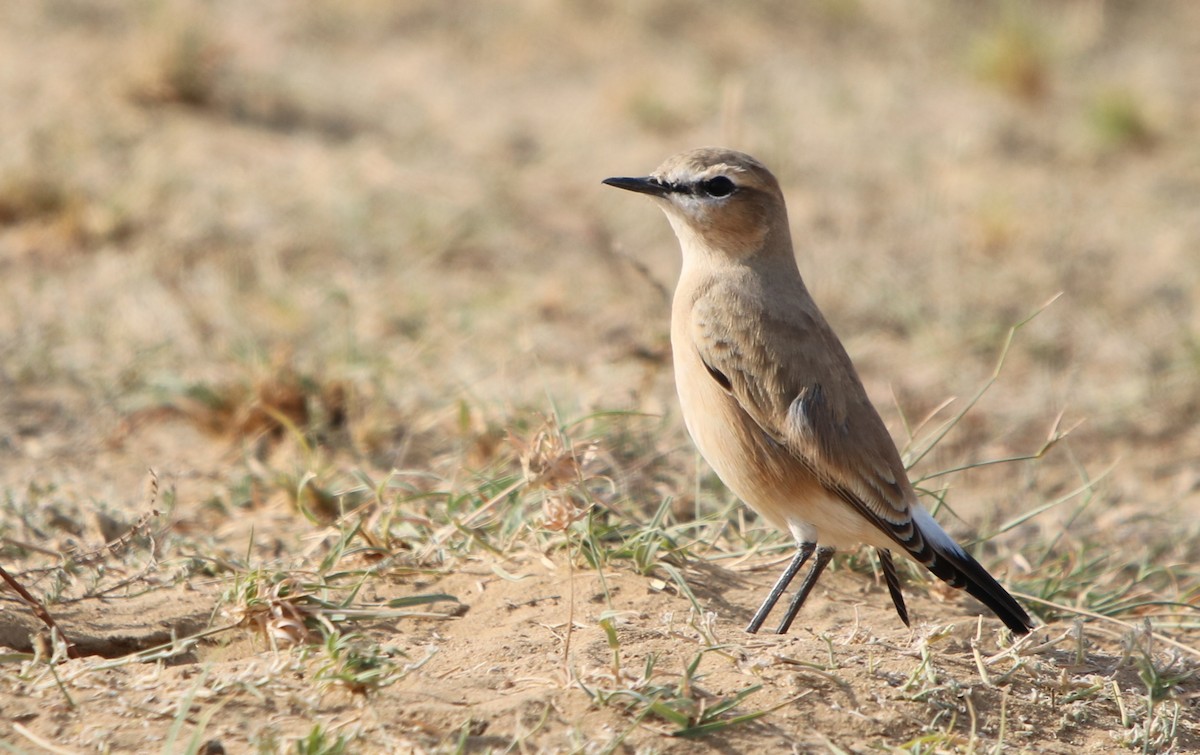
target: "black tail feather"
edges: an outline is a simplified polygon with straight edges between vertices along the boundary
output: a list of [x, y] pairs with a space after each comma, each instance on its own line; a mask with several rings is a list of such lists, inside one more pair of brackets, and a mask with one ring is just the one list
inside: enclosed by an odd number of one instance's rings
[[888, 589], [897, 612], [903, 623], [907, 626], [911, 626], [904, 600], [898, 575], [889, 550], [878, 548], [877, 552]]
[[[852, 490], [840, 485], [830, 489], [869, 521], [886, 533], [914, 559], [951, 586], [965, 590], [993, 611], [1013, 633], [1028, 634], [1033, 628], [1032, 620], [1018, 603], [978, 562], [949, 537], [924, 509], [914, 502], [910, 518], [900, 521], [884, 519]], [[890, 558], [883, 555], [888, 552], [880, 548], [881, 563], [887, 562], [884, 569], [893, 601], [904, 619], [898, 581], [893, 568], [889, 570]]]
[[938, 549], [932, 559], [924, 563], [931, 572], [950, 585], [964, 590], [988, 607], [1015, 634], [1027, 634], [1034, 626], [1029, 616], [1021, 606], [990, 574], [987, 570], [966, 552], [948, 553]]

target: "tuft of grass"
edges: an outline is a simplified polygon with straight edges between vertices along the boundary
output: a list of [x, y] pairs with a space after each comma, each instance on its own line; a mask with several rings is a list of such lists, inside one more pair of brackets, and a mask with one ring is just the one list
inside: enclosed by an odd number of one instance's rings
[[334, 734], [328, 731], [328, 728], [315, 723], [306, 736], [296, 741], [293, 751], [296, 755], [342, 755], [350, 751], [351, 739], [341, 734]]
[[33, 167], [11, 169], [0, 176], [0, 230], [26, 226], [25, 232], [17, 235], [19, 242], [12, 248], [27, 250], [44, 263], [82, 249], [93, 249], [99, 242], [123, 237], [131, 228], [129, 221], [118, 209], [106, 208], [92, 200], [85, 188], [77, 183], [67, 169], [61, 167], [50, 157]]
[[17, 173], [6, 175], [0, 182], [0, 226], [12, 225], [34, 219], [57, 215], [67, 210], [74, 200], [70, 191], [62, 182], [42, 173]]
[[1087, 106], [1086, 121], [1100, 148], [1105, 151], [1118, 151], [1128, 149], [1146, 149], [1153, 146], [1156, 137], [1147, 115], [1144, 103], [1129, 89], [1112, 89], [1096, 95]]
[[347, 421], [348, 386], [342, 381], [328, 380], [296, 370], [287, 356], [275, 357], [272, 364], [251, 377], [219, 383], [195, 383], [184, 387], [167, 400], [169, 404], [207, 431], [252, 443], [262, 439], [276, 441], [289, 432], [310, 439], [343, 429]]
[[132, 91], [134, 99], [145, 104], [176, 104], [199, 108], [210, 107], [217, 99], [228, 51], [212, 20], [197, 13], [171, 14], [163, 11], [150, 20], [145, 31], [146, 58], [139, 62], [140, 68], [134, 72]]
[[[456, 597], [443, 593], [416, 594], [390, 600], [381, 604], [359, 604], [355, 599], [363, 583], [375, 573], [371, 570], [334, 571], [333, 567], [345, 551], [335, 546], [336, 556], [328, 556], [322, 564], [324, 571], [314, 579], [312, 574], [257, 568], [238, 572], [220, 599], [232, 621], [230, 627], [252, 628], [276, 648], [320, 642], [342, 636], [341, 628], [358, 622], [387, 621], [405, 618], [447, 618], [446, 614], [411, 610], [418, 607], [447, 602], [457, 603]], [[343, 544], [350, 538], [344, 536], [339, 542]]]
[[611, 680], [618, 684], [607, 688], [586, 686], [581, 680], [580, 685], [597, 706], [617, 706], [640, 724], [649, 717], [665, 723], [670, 727], [665, 733], [671, 737], [693, 738], [716, 734], [758, 719], [768, 714], [771, 710], [761, 710], [745, 713], [734, 712], [748, 697], [761, 689], [761, 684], [750, 685], [730, 695], [713, 695], [699, 687], [700, 676], [697, 669], [708, 650], [697, 652], [676, 678], [661, 678], [657, 673], [657, 655], [649, 654], [639, 676], [633, 677], [622, 670], [620, 662], [620, 645], [615, 627], [610, 621], [602, 624], [614, 657]]
[[342, 688], [355, 695], [368, 695], [398, 681], [431, 658], [432, 652], [419, 662], [402, 665], [396, 661], [396, 655], [403, 656], [401, 651], [386, 648], [359, 634], [328, 634], [323, 645], [324, 658], [313, 677], [318, 686], [325, 688], [335, 686]]
[[1048, 94], [1050, 83], [1050, 65], [1049, 46], [1043, 29], [1029, 14], [1029, 10], [1022, 2], [1006, 2], [999, 20], [977, 36], [972, 44], [970, 52], [971, 67], [979, 78], [1011, 97], [1024, 102], [1038, 102]]

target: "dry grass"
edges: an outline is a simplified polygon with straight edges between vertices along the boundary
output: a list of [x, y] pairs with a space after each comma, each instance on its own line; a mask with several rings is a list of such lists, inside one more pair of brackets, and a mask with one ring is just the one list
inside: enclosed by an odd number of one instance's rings
[[[1197, 709], [1200, 365], [1200, 170], [1192, 30], [1200, 24], [1194, 4], [1028, 3], [767, 3], [744, 7], [664, 3], [91, 3], [57, 0], [0, 9], [0, 92], [10, 104], [0, 165], [0, 563], [42, 603], [83, 656], [74, 660], [15, 594], [3, 593], [0, 668], [5, 751], [272, 752], [809, 750], [835, 752], [1184, 752], [1200, 748]], [[948, 527], [980, 536], [975, 551], [1046, 625], [1018, 643], [959, 594], [907, 569], [914, 631], [897, 623], [867, 553], [840, 556], [790, 637], [749, 637], [740, 631], [788, 549], [729, 496], [691, 450], [673, 400], [665, 302], [678, 262], [667, 224], [649, 207], [604, 192], [600, 178], [649, 170], [669, 153], [708, 142], [746, 148], [775, 168], [787, 192], [802, 269]], [[992, 383], [1008, 331], [1060, 292], [1063, 296], [1018, 330]], [[145, 493], [148, 466], [158, 473], [158, 493]]]

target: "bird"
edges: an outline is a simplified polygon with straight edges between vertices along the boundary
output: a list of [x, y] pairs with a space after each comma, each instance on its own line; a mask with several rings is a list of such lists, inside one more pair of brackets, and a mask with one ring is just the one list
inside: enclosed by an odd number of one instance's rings
[[745, 630], [756, 634], [803, 565], [812, 562], [775, 632], [785, 634], [838, 548], [875, 546], [892, 602], [904, 625], [911, 625], [891, 551], [896, 550], [986, 605], [1014, 634], [1026, 634], [1035, 626], [1023, 607], [922, 507], [889, 431], [870, 400], [849, 355], [806, 288], [795, 257], [784, 197], [777, 179], [765, 165], [743, 152], [708, 146], [672, 156], [648, 176], [606, 178], [603, 184], [649, 196], [664, 210], [681, 246], [682, 266], [672, 301], [671, 338], [673, 368], [683, 419], [694, 444], [725, 485], [770, 524], [790, 534], [798, 547]]

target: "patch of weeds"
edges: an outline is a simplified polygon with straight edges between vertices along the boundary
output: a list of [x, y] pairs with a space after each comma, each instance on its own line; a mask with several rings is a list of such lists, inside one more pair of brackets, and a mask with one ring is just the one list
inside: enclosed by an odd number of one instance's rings
[[[1114, 583], [1111, 577], [1110, 548], [1081, 544], [1076, 548], [1064, 551], [1044, 561], [1036, 574], [1023, 577], [1021, 586], [1024, 592], [1046, 602], [1068, 602], [1073, 607], [1107, 615], [1121, 614], [1123, 599], [1127, 598], [1135, 586], [1133, 583]], [[1045, 617], [1050, 620], [1063, 617], [1050, 614]]]
[[[1180, 560], [1168, 565], [1157, 564], [1163, 555], [1148, 549], [1137, 558], [1126, 552], [1124, 562], [1114, 561], [1113, 543], [1088, 537], [1072, 539], [1067, 547], [1056, 547], [1061, 541], [1057, 536], [1018, 579], [1022, 597], [1033, 602], [1038, 614], [1048, 621], [1080, 616], [1115, 626], [1129, 627], [1128, 619], [1152, 621], [1159, 636], [1166, 642], [1165, 630], [1196, 630], [1194, 602], [1198, 581], [1189, 556], [1176, 554], [1171, 557]], [[1077, 519], [1073, 515], [1064, 529], [1070, 529]]]
[[[667, 526], [665, 522], [671, 509], [671, 500], [665, 498], [651, 520], [641, 525], [631, 522], [614, 525], [599, 522], [593, 511], [575, 529], [579, 539], [579, 551], [591, 567], [597, 570], [603, 582], [603, 571], [607, 564], [619, 561], [630, 563], [637, 574], [653, 578], [651, 585], [655, 590], [666, 590], [669, 584], [690, 601], [695, 616], [702, 616], [706, 613], [684, 576], [683, 570], [689, 557], [689, 545], [682, 542], [684, 532], [705, 528], [705, 522], [691, 522]], [[714, 644], [711, 633], [702, 633]], [[691, 542], [699, 542], [695, 537], [690, 537]]]
[[620, 647], [614, 624], [609, 620], [601, 623], [613, 652], [613, 668], [611, 681], [626, 685], [609, 688], [589, 687], [581, 680], [579, 684], [598, 706], [616, 706], [633, 717], [636, 725], [651, 717], [665, 723], [671, 728], [663, 733], [673, 737], [701, 737], [722, 732], [734, 727], [751, 722], [768, 714], [770, 709], [738, 714], [735, 709], [762, 687], [757, 683], [729, 695], [713, 695], [699, 687], [699, 666], [707, 650], [699, 651], [676, 679], [656, 678], [657, 654], [649, 654], [639, 676], [633, 677], [621, 668]]
[[382, 647], [359, 634], [328, 634], [323, 644], [324, 657], [313, 678], [322, 689], [337, 686], [357, 695], [368, 695], [401, 679], [413, 670], [420, 667], [432, 657], [432, 651], [417, 663], [399, 664], [395, 658], [404, 656], [403, 652], [396, 649]]
[[289, 646], [312, 641], [321, 634], [335, 634], [336, 629], [311, 600], [312, 596], [293, 575], [282, 572], [268, 572], [263, 569], [238, 574], [233, 583], [221, 596], [221, 602], [230, 606], [227, 610], [236, 626], [252, 628], [267, 638], [274, 647]]
[[[712, 543], [727, 529], [729, 511], [736, 503], [682, 523], [674, 522], [676, 499], [662, 497], [656, 509], [642, 513], [625, 484], [638, 475], [621, 473], [619, 480], [611, 474], [629, 464], [637, 453], [648, 453], [644, 442], [636, 452], [630, 446], [640, 444], [623, 425], [612, 426], [611, 420], [638, 416], [604, 412], [564, 426], [549, 421], [529, 440], [511, 439], [519, 453], [522, 466], [521, 490], [531, 503], [540, 503], [543, 515], [533, 534], [560, 533], [557, 540], [541, 540], [540, 548], [567, 547], [577, 550], [591, 568], [600, 569], [614, 561], [630, 562], [635, 572], [644, 576], [676, 576], [688, 559], [691, 545], [699, 542]], [[567, 433], [587, 422], [601, 422], [592, 431], [602, 434], [575, 441]]]
[[[979, 650], [983, 626], [980, 622], [975, 636], [970, 642], [980, 680], [970, 683], [951, 671], [940, 671], [935, 663], [939, 657], [932, 646], [941, 642], [955, 643], [954, 626], [935, 629], [919, 642], [920, 660], [902, 686], [908, 700], [924, 704], [930, 717], [923, 727], [924, 733], [900, 746], [898, 751], [909, 752], [978, 751], [985, 730], [994, 739], [988, 752], [1006, 751], [1011, 677], [1023, 670], [1032, 678], [1036, 690], [1040, 684], [1052, 690], [1060, 688], [1062, 683], [1061, 669], [1057, 668], [1045, 672], [1046, 679], [1039, 678], [1037, 670], [1028, 668], [1025, 658], [1019, 657], [1019, 650], [1012, 647], [986, 660]], [[1012, 669], [1001, 673], [988, 667], [1006, 656], [1015, 661]], [[986, 720], [998, 710], [998, 720]]]
[[133, 71], [132, 95], [134, 99], [145, 104], [177, 104], [200, 108], [211, 106], [217, 98], [228, 51], [212, 20], [197, 12], [173, 13], [164, 8], [148, 24], [142, 46], [147, 52], [144, 58], [136, 63], [138, 70]]
[[293, 751], [296, 755], [342, 755], [352, 751], [349, 749], [352, 740], [341, 734], [333, 734], [319, 724], [315, 724], [305, 737], [296, 741]]
[[24, 255], [27, 260], [48, 263], [62, 260], [65, 254], [94, 246], [96, 242], [118, 237], [128, 230], [127, 221], [101, 211], [83, 189], [66, 173], [49, 165], [40, 165], [35, 168], [16, 169], [0, 177], [0, 228], [11, 226], [29, 226], [29, 231], [14, 248], [37, 249], [37, 254]]
[[241, 65], [230, 37], [220, 26], [215, 14], [207, 10], [180, 11], [170, 4], [156, 11], [146, 24], [138, 48], [145, 51], [131, 64], [129, 94], [134, 101], [148, 106], [177, 105], [204, 110], [237, 122], [271, 131], [286, 132], [306, 129], [333, 140], [344, 140], [362, 130], [365, 124], [344, 105], [315, 109], [308, 102], [308, 92], [289, 83], [285, 77], [260, 73]]
[[1169, 752], [1175, 748], [1182, 710], [1178, 698], [1183, 691], [1181, 687], [1196, 677], [1196, 669], [1188, 665], [1176, 651], [1164, 664], [1157, 660], [1154, 647], [1154, 634], [1147, 621], [1142, 631], [1129, 634], [1126, 639], [1126, 658], [1131, 660], [1145, 689], [1145, 694], [1140, 706], [1142, 715], [1138, 716], [1124, 705], [1119, 689], [1114, 679], [1114, 694], [1120, 707], [1122, 723], [1126, 728], [1124, 738], [1127, 746], [1140, 748], [1142, 752]]
[[[641, 415], [601, 413], [565, 423], [552, 416], [535, 425], [520, 419], [513, 422], [506, 442], [497, 448], [490, 439], [494, 430], [483, 427], [485, 449], [471, 440], [461, 449], [462, 455], [485, 463], [484, 469], [473, 469], [468, 463], [456, 467], [456, 476], [448, 480], [428, 471], [396, 470], [381, 484], [360, 477], [379, 508], [364, 527], [364, 536], [384, 548], [393, 546], [411, 551], [418, 563], [443, 562], [477, 548], [497, 555], [509, 553], [524, 540], [543, 552], [567, 548], [595, 563], [603, 563], [613, 542], [624, 551], [617, 557], [637, 559], [639, 571], [647, 574], [666, 552], [680, 552], [679, 545], [665, 542], [667, 506], [655, 518], [651, 530], [639, 538], [634, 530], [644, 527], [644, 521], [629, 509], [624, 483], [641, 472], [625, 473], [637, 455], [627, 446], [636, 441], [618, 432], [614, 442], [606, 434], [617, 420]], [[474, 424], [460, 406], [460, 431], [467, 436]], [[581, 539], [596, 547], [579, 548]]]
[[178, 396], [168, 399], [175, 408], [206, 431], [253, 442], [263, 438], [274, 443], [289, 432], [308, 442], [316, 442], [345, 427], [348, 386], [338, 380], [326, 381], [317, 376], [302, 373], [293, 366], [287, 357], [276, 358], [270, 367], [254, 378], [215, 384], [199, 383], [185, 387]]
[[665, 526], [665, 520], [670, 512], [671, 500], [665, 498], [652, 518], [642, 526], [632, 523], [610, 524], [590, 515], [580, 529], [584, 546], [582, 551], [590, 566], [599, 570], [613, 560], [624, 560], [630, 562], [635, 572], [644, 576], [652, 576], [664, 566], [682, 566], [687, 559], [687, 546], [679, 542], [678, 533], [689, 525]]
[[1102, 150], [1113, 151], [1130, 148], [1143, 149], [1153, 146], [1155, 135], [1145, 111], [1144, 104], [1129, 90], [1115, 89], [1098, 94], [1088, 105], [1086, 115], [1087, 124]]
[[[272, 496], [285, 495], [299, 513], [315, 524], [328, 524], [368, 501], [372, 491], [357, 484], [344, 485], [333, 463], [339, 453], [349, 449], [347, 402], [348, 385], [338, 380], [326, 380], [298, 371], [287, 358], [277, 360], [257, 378], [230, 381], [220, 384], [194, 384], [167, 399], [172, 411], [177, 411], [206, 432], [229, 437], [243, 448], [247, 472], [229, 486], [228, 507], [239, 508], [259, 505]], [[269, 466], [273, 460], [288, 457], [296, 459], [287, 470]], [[207, 502], [220, 513], [227, 503], [216, 496]]]
[[[457, 602], [453, 596], [439, 593], [408, 596], [379, 604], [356, 604], [353, 600], [369, 572], [334, 575], [335, 579], [350, 578], [347, 585], [337, 584], [321, 580], [303, 581], [299, 574], [255, 569], [238, 574], [221, 598], [234, 626], [252, 628], [264, 636], [276, 648], [323, 641], [341, 634], [339, 627], [349, 622], [362, 621], [386, 621], [417, 616], [428, 618], [446, 615], [411, 611], [415, 607], [441, 602]], [[347, 593], [343, 600], [330, 599], [334, 593]]]
[[[471, 476], [474, 485], [457, 489], [421, 492], [398, 503], [407, 505], [419, 501], [425, 503], [425, 523], [432, 528], [422, 550], [426, 556], [444, 552], [456, 540], [458, 550], [480, 547], [497, 554], [510, 551], [519, 539], [530, 534], [556, 533], [560, 544], [569, 546], [570, 540], [565, 533], [572, 523], [579, 521], [596, 502], [589, 484], [600, 478], [595, 441], [577, 441], [570, 437], [566, 427], [548, 417], [539, 429], [525, 437], [510, 435], [509, 444], [517, 458]], [[537, 527], [529, 528], [531, 508], [540, 507], [542, 516]], [[520, 463], [519, 472], [512, 470], [512, 461]]]
[[945, 731], [934, 731], [917, 737], [897, 746], [895, 751], [912, 755], [934, 755], [939, 753], [959, 751], [965, 743], [961, 737]]
[[[49, 605], [79, 601], [114, 593], [128, 594], [142, 588], [153, 589], [158, 584], [150, 575], [160, 573], [160, 542], [167, 534], [167, 527], [159, 525], [158, 477], [151, 470], [143, 516], [131, 523], [105, 501], [64, 499], [53, 485], [44, 486], [32, 481], [21, 494], [8, 489], [0, 506], [0, 542], [6, 555], [15, 554], [27, 563], [19, 578], [41, 594], [40, 600]], [[168, 490], [162, 502], [168, 509], [174, 505], [174, 491]], [[43, 558], [40, 567], [29, 563], [34, 556]]]
[[1026, 4], [1019, 2], [1006, 2], [1000, 19], [975, 39], [970, 50], [971, 65], [977, 75], [1006, 94], [1022, 101], [1034, 102], [1043, 98], [1049, 90], [1050, 69], [1049, 46], [1042, 26], [1032, 17]]
[[52, 178], [43, 173], [30, 172], [5, 176], [0, 182], [0, 226], [11, 225], [34, 219], [57, 215], [65, 211], [74, 200], [71, 193], [63, 183]]

